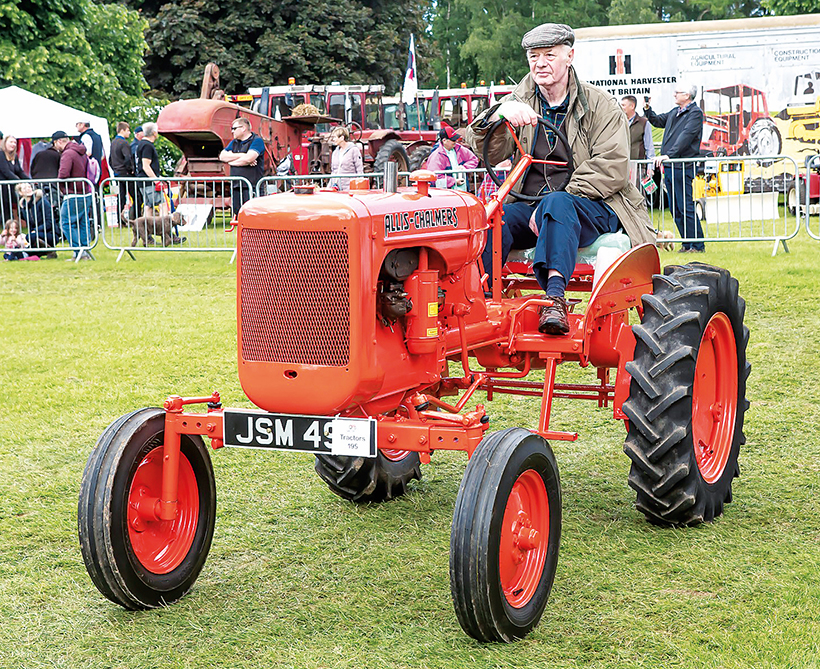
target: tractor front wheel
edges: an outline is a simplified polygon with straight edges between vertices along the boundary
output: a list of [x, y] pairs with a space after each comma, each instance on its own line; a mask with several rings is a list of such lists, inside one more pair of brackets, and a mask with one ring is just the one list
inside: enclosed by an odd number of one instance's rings
[[145, 408], [119, 418], [106, 429], [89, 457], [82, 479], [78, 509], [78, 530], [82, 554], [90, 578], [104, 596], [127, 609], [147, 609], [173, 603], [186, 594], [198, 576], [206, 560], [214, 532], [216, 499], [213, 471], [208, 451], [200, 437], [183, 435], [180, 447], [177, 514], [175, 520], [163, 521], [152, 515], [161, 493], [163, 463], [165, 412], [157, 408]]
[[745, 395], [750, 366], [745, 357], [749, 333], [744, 324], [745, 302], [738, 294], [738, 282], [726, 270], [697, 262], [684, 266], [665, 267], [665, 274], [653, 276], [653, 294], [643, 296], [644, 313], [641, 324], [633, 326], [636, 342], [634, 359], [625, 366], [632, 377], [629, 397], [622, 407], [629, 420], [624, 450], [632, 461], [628, 484], [637, 492], [636, 506], [653, 524], [685, 526], [711, 521], [723, 512], [724, 504], [731, 501], [733, 478], [739, 475], [738, 458], [740, 446], [744, 443], [743, 422], [748, 403]]
[[512, 641], [526, 636], [539, 622], [547, 603], [556, 572], [561, 530], [561, 493], [557, 464], [548, 443], [541, 437], [521, 428], [511, 428], [485, 436], [471, 457], [462, 480], [455, 506], [451, 533], [450, 560], [451, 591], [457, 617], [464, 631], [479, 641]]
[[408, 483], [412, 480], [421, 478], [419, 454], [415, 452], [394, 450], [380, 450], [375, 458], [352, 457], [328, 455], [316, 455], [315, 470], [334, 493], [345, 499], [358, 503], [380, 502], [390, 500], [406, 494]]

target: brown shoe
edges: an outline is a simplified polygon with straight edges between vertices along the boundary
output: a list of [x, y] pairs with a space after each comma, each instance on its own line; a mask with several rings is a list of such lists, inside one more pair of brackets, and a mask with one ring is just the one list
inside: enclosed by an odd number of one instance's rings
[[553, 302], [552, 306], [541, 306], [539, 312], [539, 322], [538, 331], [544, 334], [561, 335], [569, 333], [568, 313], [565, 298], [552, 296], [548, 296], [544, 298]]

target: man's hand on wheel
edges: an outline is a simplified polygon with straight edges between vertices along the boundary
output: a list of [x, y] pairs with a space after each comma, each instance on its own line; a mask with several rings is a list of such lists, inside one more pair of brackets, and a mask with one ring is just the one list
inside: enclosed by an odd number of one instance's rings
[[526, 125], [536, 125], [538, 122], [538, 116], [534, 110], [528, 105], [524, 103], [515, 101], [503, 102], [496, 111], [494, 116], [505, 119], [514, 127], [520, 127]]

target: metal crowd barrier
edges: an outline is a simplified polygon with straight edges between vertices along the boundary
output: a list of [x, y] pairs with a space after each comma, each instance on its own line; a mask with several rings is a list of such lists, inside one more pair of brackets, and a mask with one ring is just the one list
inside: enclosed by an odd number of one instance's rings
[[231, 223], [233, 218], [232, 195], [236, 189], [242, 202], [256, 195], [249, 181], [240, 177], [163, 177], [156, 179], [129, 177], [112, 177], [101, 182], [98, 193], [102, 209], [102, 239], [107, 248], [119, 251], [118, 262], [126, 252], [133, 260], [135, 251], [227, 251], [232, 253], [231, 263], [236, 254], [236, 240]]
[[4, 254], [8, 252], [19, 258], [30, 256], [42, 258], [55, 258], [58, 252], [71, 251], [70, 260], [94, 259], [91, 251], [98, 242], [98, 213], [95, 200], [93, 183], [83, 178], [43, 179], [19, 181], [0, 181], [0, 213], [3, 228], [12, 220], [17, 222], [20, 233], [26, 236], [28, 247], [19, 249], [3, 249]]
[[[800, 217], [795, 214], [799, 194], [793, 189], [798, 171], [797, 163], [789, 156], [773, 156], [727, 156], [708, 158], [674, 159], [663, 163], [660, 174], [649, 181], [645, 181], [646, 171], [653, 164], [650, 160], [632, 161], [636, 181], [646, 198], [653, 224], [663, 241], [673, 243], [774, 241], [772, 256], [781, 244], [788, 253], [787, 241], [799, 233]], [[669, 189], [669, 184], [686, 180], [692, 181], [692, 207], [681, 201], [682, 184]], [[698, 235], [698, 224], [703, 232]], [[675, 221], [674, 209], [679, 220]]]
[[[807, 233], [814, 239], [820, 241], [820, 154], [815, 154], [806, 157], [803, 166], [794, 190], [794, 200], [798, 218], [802, 219]], [[812, 219], [816, 222], [815, 229], [812, 228]]]
[[[350, 180], [356, 178], [368, 178], [372, 189], [382, 189], [384, 173], [372, 173], [345, 174], [343, 177], [327, 174], [295, 175], [281, 175], [264, 177], [257, 183], [256, 192], [257, 197], [265, 196], [292, 190], [294, 186], [305, 185], [314, 185], [320, 188], [330, 188], [334, 186], [342, 188], [348, 185]], [[401, 177], [399, 185], [407, 185], [402, 182]]]
[[[368, 178], [370, 182], [370, 187], [374, 189], [382, 189], [384, 174], [380, 172], [372, 172], [370, 173], [346, 174], [342, 177], [326, 174], [274, 176], [264, 177], [257, 185], [257, 196], [269, 195], [290, 190], [296, 185], [314, 184], [321, 188], [327, 188], [337, 186], [344, 187], [346, 181], [356, 178]], [[464, 176], [466, 190], [477, 195], [482, 184], [485, 180], [486, 169], [475, 169], [437, 171], [436, 174], [442, 176], [456, 174]], [[399, 186], [410, 186], [409, 176], [412, 172], [398, 172]]]

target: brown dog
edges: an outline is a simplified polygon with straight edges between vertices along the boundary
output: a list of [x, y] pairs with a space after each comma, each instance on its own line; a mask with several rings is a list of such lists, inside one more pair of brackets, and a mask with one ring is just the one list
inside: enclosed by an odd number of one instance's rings
[[657, 233], [657, 246], [662, 249], [668, 251], [674, 251], [674, 244], [670, 240], [674, 238], [674, 234], [670, 231], [666, 230]]
[[182, 243], [172, 234], [173, 226], [184, 225], [187, 221], [178, 210], [170, 215], [143, 216], [131, 221], [124, 212], [122, 219], [124, 224], [132, 228], [133, 234], [131, 246], [135, 248], [141, 239], [144, 247], [156, 245], [152, 235], [162, 235], [162, 247], [169, 247], [174, 243]]

